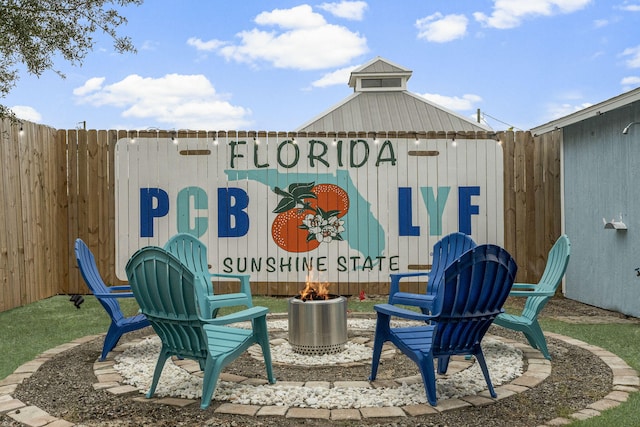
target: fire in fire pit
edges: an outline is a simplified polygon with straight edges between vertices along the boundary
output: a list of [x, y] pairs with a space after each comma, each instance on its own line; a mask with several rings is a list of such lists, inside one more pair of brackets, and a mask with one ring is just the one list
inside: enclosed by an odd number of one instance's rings
[[347, 340], [347, 301], [345, 297], [328, 293], [328, 283], [314, 283], [307, 279], [306, 287], [300, 295], [289, 299], [288, 311], [289, 337], [289, 343], [295, 352], [303, 354], [317, 355], [338, 353], [343, 350]]
[[328, 291], [328, 283], [321, 283], [319, 282], [315, 283], [309, 280], [307, 280], [305, 288], [300, 293], [299, 297], [302, 301], [306, 301], [325, 300], [335, 296], [330, 295]]

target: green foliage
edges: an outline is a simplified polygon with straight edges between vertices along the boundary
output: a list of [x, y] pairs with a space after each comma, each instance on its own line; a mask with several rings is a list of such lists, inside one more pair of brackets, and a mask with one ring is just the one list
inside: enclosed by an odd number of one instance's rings
[[[89, 51], [93, 50], [95, 42], [93, 34], [100, 31], [113, 38], [115, 50], [120, 53], [136, 51], [129, 37], [118, 35], [117, 28], [128, 21], [113, 6], [141, 5], [144, 0], [0, 0], [0, 98], [6, 97], [19, 78], [17, 65], [23, 64], [29, 73], [39, 76], [46, 70], [53, 70], [64, 77], [60, 72], [54, 69], [54, 57], [60, 57], [74, 65], [81, 65]], [[0, 105], [0, 118], [12, 116], [5, 106]]]

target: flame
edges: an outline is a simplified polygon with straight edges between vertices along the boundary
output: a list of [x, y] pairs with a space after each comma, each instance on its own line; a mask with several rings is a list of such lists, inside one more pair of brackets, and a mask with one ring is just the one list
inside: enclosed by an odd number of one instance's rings
[[312, 271], [310, 270], [306, 280], [305, 287], [300, 294], [300, 298], [302, 301], [311, 300], [329, 299], [329, 290], [328, 292], [329, 283], [326, 282], [324, 283], [314, 280]]

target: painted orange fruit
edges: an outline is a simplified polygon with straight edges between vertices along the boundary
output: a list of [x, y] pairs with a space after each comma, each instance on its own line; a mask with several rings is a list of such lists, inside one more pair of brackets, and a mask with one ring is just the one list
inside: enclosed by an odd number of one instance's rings
[[[282, 249], [289, 252], [307, 252], [317, 248], [321, 243], [312, 232], [312, 225], [306, 226], [303, 220], [308, 219], [307, 224], [313, 221], [314, 217], [325, 221], [331, 217], [339, 218], [345, 215], [349, 208], [349, 198], [345, 190], [335, 184], [319, 184], [313, 186], [310, 191], [317, 197], [301, 197], [296, 204], [289, 200], [290, 204], [296, 206], [278, 213], [272, 225], [272, 237], [275, 243]], [[286, 196], [290, 194], [280, 191]]]
[[315, 208], [320, 207], [326, 212], [335, 210], [340, 212], [336, 216], [340, 218], [345, 215], [349, 208], [349, 198], [346, 191], [337, 185], [331, 184], [318, 184], [313, 187], [311, 191], [317, 196], [317, 199], [310, 199], [311, 206]]
[[310, 211], [295, 208], [278, 214], [275, 219], [272, 225], [272, 237], [275, 243], [281, 248], [289, 252], [307, 252], [317, 248], [321, 244], [316, 238], [307, 242], [308, 231], [300, 228], [306, 215], [310, 213]]

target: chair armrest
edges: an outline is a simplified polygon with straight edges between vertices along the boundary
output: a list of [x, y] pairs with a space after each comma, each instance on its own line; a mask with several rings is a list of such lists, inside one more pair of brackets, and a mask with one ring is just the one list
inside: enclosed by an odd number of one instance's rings
[[217, 273], [211, 273], [211, 277], [227, 278], [231, 279], [235, 279], [240, 281], [240, 292], [245, 294], [249, 297], [250, 301], [252, 297], [250, 283], [250, 275], [246, 274], [239, 274]]
[[251, 320], [260, 317], [265, 316], [270, 310], [266, 307], [256, 306], [236, 312], [223, 316], [217, 317], [213, 319], [201, 318], [202, 321], [208, 324], [217, 325], [223, 325], [240, 322]]
[[114, 292], [112, 293], [94, 293], [93, 295], [97, 298], [130, 298], [135, 296], [132, 292]]
[[249, 308], [253, 306], [251, 298], [242, 293], [226, 293], [228, 294], [223, 294], [207, 295], [205, 296], [210, 308], [211, 308], [212, 312], [217, 309], [224, 307], [245, 306]]
[[392, 298], [395, 293], [399, 292], [399, 283], [401, 279], [412, 277], [424, 277], [424, 276], [428, 277], [430, 274], [430, 272], [417, 272], [415, 273], [398, 273], [390, 274], [391, 284], [390, 282], [389, 298], [389, 302], [391, 302]]
[[439, 316], [427, 315], [388, 304], [374, 304], [374, 310], [379, 313], [385, 314], [391, 316], [414, 320], [427, 322], [435, 319]]
[[523, 283], [515, 283], [512, 285], [512, 289], [535, 289], [538, 285], [539, 284]]
[[433, 307], [435, 299], [435, 295], [431, 294], [419, 294], [402, 292], [398, 292], [392, 296], [390, 295], [388, 303], [394, 305], [404, 305], [423, 308], [431, 311]]
[[109, 291], [131, 291], [131, 286], [129, 285], [119, 285], [115, 286], [108, 286]]
[[509, 294], [510, 297], [520, 297], [541, 296], [554, 296], [556, 292], [552, 291], [539, 291], [534, 290], [530, 291], [510, 291]]

